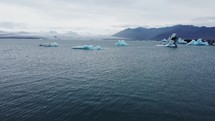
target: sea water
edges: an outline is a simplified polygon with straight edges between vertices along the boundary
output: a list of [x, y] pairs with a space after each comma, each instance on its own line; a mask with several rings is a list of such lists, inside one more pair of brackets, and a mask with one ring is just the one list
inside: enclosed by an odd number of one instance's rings
[[[113, 46], [116, 41], [92, 41], [70, 40], [63, 40], [55, 41], [62, 46], [55, 48], [50, 48], [40, 47], [38, 44], [51, 42], [47, 40], [0, 40], [0, 121], [102, 121], [215, 121], [215, 50], [214, 46], [203, 47], [181, 45], [177, 48], [157, 47], [158, 42], [142, 41], [126, 41], [130, 46], [122, 47]], [[101, 50], [95, 50], [91, 51], [83, 50], [75, 50], [71, 47], [82, 45], [90, 45], [99, 45], [105, 49]]]

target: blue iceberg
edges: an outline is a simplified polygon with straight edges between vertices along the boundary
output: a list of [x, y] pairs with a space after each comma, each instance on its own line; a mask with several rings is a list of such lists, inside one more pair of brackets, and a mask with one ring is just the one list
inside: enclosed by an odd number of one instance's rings
[[54, 42], [52, 43], [47, 43], [41, 44], [38, 46], [49, 47], [58, 47], [60, 45], [58, 43]]
[[118, 42], [114, 44], [117, 46], [127, 46], [128, 44], [123, 40], [118, 40]]
[[198, 41], [193, 40], [186, 45], [190, 45], [203, 46], [208, 46], [209, 45], [208, 42], [203, 42], [201, 38], [197, 40]]
[[101, 46], [97, 46], [89, 45], [85, 45], [81, 46], [76, 46], [71, 49], [76, 49], [89, 50], [101, 50], [102, 49]]
[[184, 39], [180, 38], [179, 38], [177, 42], [179, 43], [177, 44], [187, 44], [187, 43]]

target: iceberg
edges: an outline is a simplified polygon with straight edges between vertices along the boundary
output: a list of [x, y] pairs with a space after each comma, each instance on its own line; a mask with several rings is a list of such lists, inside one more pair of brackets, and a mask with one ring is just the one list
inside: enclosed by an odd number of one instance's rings
[[162, 42], [168, 42], [170, 40], [164, 39], [163, 38]]
[[186, 45], [190, 45], [203, 46], [208, 46], [209, 45], [208, 42], [203, 42], [201, 38], [197, 40], [198, 41], [193, 40]]
[[190, 42], [186, 44], [189, 45], [195, 45], [197, 43], [195, 42], [197, 41], [193, 40]]
[[161, 40], [163, 45], [164, 45], [168, 43], [170, 39], [165, 39]]
[[176, 47], [173, 43], [175, 42], [172, 40], [168, 40], [170, 41], [166, 44], [164, 45], [167, 47]]
[[58, 47], [60, 45], [58, 43], [54, 42], [52, 43], [47, 43], [41, 44], [38, 46], [49, 47]]
[[102, 49], [101, 46], [97, 46], [89, 45], [85, 45], [81, 46], [76, 46], [71, 49], [76, 49], [89, 50], [101, 50]]
[[179, 38], [177, 42], [180, 44], [187, 44], [187, 42], [181, 38]]
[[128, 44], [123, 40], [118, 40], [118, 42], [114, 44], [117, 46], [127, 46]]
[[168, 47], [172, 48], [176, 48], [176, 45], [172, 44], [175, 42], [172, 40], [168, 40], [168, 43], [167, 44], [155, 45], [157, 46]]

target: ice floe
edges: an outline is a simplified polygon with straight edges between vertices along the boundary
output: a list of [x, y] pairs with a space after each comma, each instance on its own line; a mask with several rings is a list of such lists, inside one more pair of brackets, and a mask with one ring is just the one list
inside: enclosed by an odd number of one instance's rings
[[101, 50], [102, 49], [101, 46], [97, 46], [89, 45], [85, 45], [81, 46], [76, 46], [71, 49], [76, 49], [89, 50]]
[[60, 45], [58, 43], [54, 42], [52, 43], [47, 43], [41, 44], [38, 46], [49, 47], [58, 47]]

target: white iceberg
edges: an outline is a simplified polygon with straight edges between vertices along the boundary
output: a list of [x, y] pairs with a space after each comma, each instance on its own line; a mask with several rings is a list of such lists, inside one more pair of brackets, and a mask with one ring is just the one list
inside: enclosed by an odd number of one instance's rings
[[85, 45], [81, 46], [76, 46], [71, 49], [76, 49], [89, 50], [101, 50], [102, 49], [101, 46], [97, 46], [89, 45]]
[[173, 43], [175, 42], [172, 40], [168, 40], [170, 41], [166, 44], [164, 45], [167, 47], [176, 47]]
[[190, 45], [203, 46], [208, 46], [209, 45], [208, 42], [203, 42], [201, 38], [197, 40], [198, 41], [193, 40], [186, 45]]
[[114, 44], [117, 46], [127, 46], [128, 44], [123, 40], [118, 40], [118, 42]]
[[180, 44], [187, 44], [187, 43], [184, 39], [180, 38], [179, 38], [177, 42]]
[[168, 42], [170, 40], [164, 39], [163, 38], [162, 42]]
[[47, 43], [41, 44], [38, 46], [49, 47], [58, 47], [60, 45], [58, 43], [54, 42], [52, 43]]
[[162, 45], [163, 45], [167, 44], [170, 40], [171, 39], [163, 39], [162, 41]]
[[155, 45], [157, 46], [168, 47], [172, 48], [176, 48], [177, 46], [173, 44], [175, 42], [173, 40], [169, 40], [167, 41], [168, 43], [167, 44]]
[[[167, 39], [163, 38], [165, 39], [161, 40], [162, 41], [162, 45], [166, 45], [167, 44], [171, 41], [171, 37], [170, 37]], [[173, 36], [172, 34], [171, 36]]]

